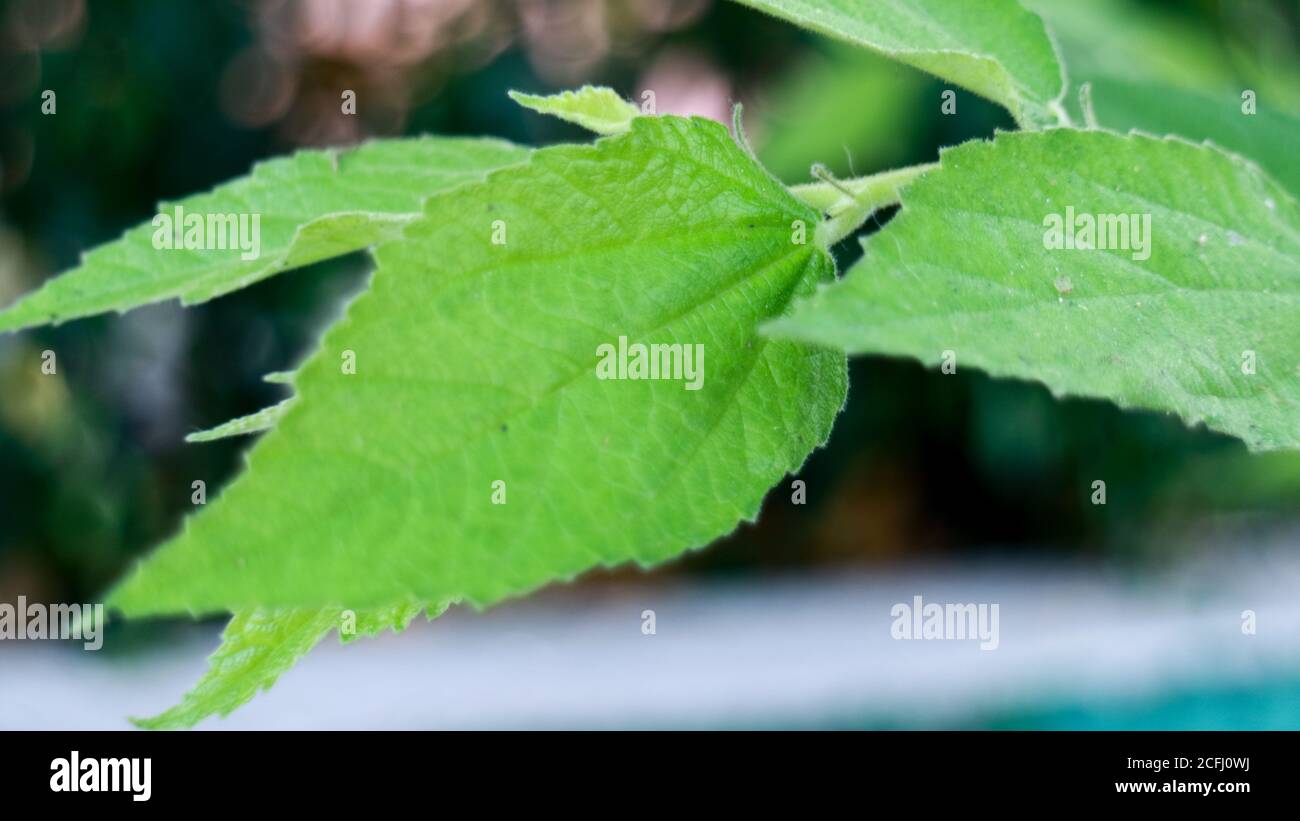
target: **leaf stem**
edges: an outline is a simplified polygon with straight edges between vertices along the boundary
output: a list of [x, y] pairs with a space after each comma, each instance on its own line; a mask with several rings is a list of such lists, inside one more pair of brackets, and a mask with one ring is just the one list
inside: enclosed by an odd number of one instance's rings
[[938, 167], [938, 162], [907, 167], [849, 180], [834, 180], [823, 168], [819, 174], [815, 166], [814, 174], [823, 177], [823, 181], [790, 187], [791, 193], [805, 203], [825, 213], [827, 218], [818, 228], [817, 240], [822, 247], [828, 249], [855, 231], [877, 210], [900, 202], [900, 191], [915, 178]]

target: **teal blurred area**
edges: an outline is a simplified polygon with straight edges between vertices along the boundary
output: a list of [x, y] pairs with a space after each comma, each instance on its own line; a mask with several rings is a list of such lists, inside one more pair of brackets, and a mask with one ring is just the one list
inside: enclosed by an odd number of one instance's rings
[[[959, 89], [955, 116], [941, 113], [939, 80], [804, 32], [736, 4], [709, 0], [376, 0], [354, 4], [298, 0], [180, 3], [163, 0], [7, 0], [0, 15], [0, 306], [74, 264], [82, 252], [151, 217], [158, 202], [208, 188], [293, 149], [417, 133], [488, 134], [535, 146], [587, 137], [574, 127], [524, 111], [506, 98], [507, 89], [548, 92], [590, 83], [610, 85], [634, 101], [653, 88], [659, 112], [728, 119], [738, 101], [760, 160], [787, 183], [807, 182], [813, 162], [853, 176], [934, 159], [942, 148], [1014, 127], [1005, 112]], [[1300, 453], [1248, 454], [1240, 443], [1161, 415], [1121, 411], [1104, 401], [1053, 399], [1043, 387], [965, 372], [948, 377], [909, 361], [865, 356], [853, 361], [850, 398], [830, 442], [803, 469], [809, 504], [792, 505], [784, 485], [771, 494], [760, 521], [651, 574], [648, 584], [714, 587], [829, 576], [893, 579], [915, 563], [956, 562], [969, 580], [1057, 561], [1061, 607], [1085, 614], [1083, 591], [1134, 589], [1155, 568], [1176, 567], [1204, 549], [1224, 562], [1256, 562], [1263, 546], [1282, 557], [1300, 556], [1293, 534], [1300, 517]], [[214, 495], [239, 470], [252, 438], [186, 446], [183, 436], [273, 404], [285, 395], [262, 376], [294, 367], [369, 274], [369, 260], [359, 253], [276, 278], [191, 310], [168, 304], [0, 338], [0, 597], [79, 601], [100, 595], [134, 559], [175, 532], [190, 506], [191, 481], [203, 478]], [[1300, 93], [1300, 13], [1290, 1], [1029, 0], [1052, 25], [1075, 80], [1091, 83], [1096, 114], [1107, 127], [1181, 132], [1246, 153], [1285, 184], [1296, 186]], [[1139, 657], [1113, 668], [1113, 686], [1051, 700], [1030, 697], [1043, 680], [1024, 667], [1005, 673], [1012, 700], [950, 714], [929, 703], [907, 718], [856, 709], [852, 697], [890, 692], [890, 684], [843, 674], [844, 697], [812, 699], [812, 709], [759, 700], [742, 721], [767, 725], [1041, 727], [1296, 727], [1300, 650], [1283, 641], [1260, 668], [1238, 657], [1250, 675], [1238, 681], [1210, 672], [1160, 678], [1144, 692], [1123, 689], [1145, 670]], [[25, 671], [28, 700], [68, 673], [85, 674], [116, 697], [92, 701], [102, 713], [67, 712], [66, 722], [117, 725], [126, 708], [144, 714], [192, 683], [211, 637], [186, 624], [115, 625], [106, 658], [67, 661], [42, 649], [0, 647], [0, 669]], [[230, 725], [309, 724], [312, 688], [366, 659], [377, 666], [368, 686], [425, 668], [402, 666], [401, 653], [442, 652], [439, 622], [410, 639], [321, 652], [288, 682]], [[792, 650], [772, 686], [838, 681], [835, 652], [810, 665]], [[1247, 129], [1217, 114], [1245, 88], [1258, 90], [1266, 112]], [[647, 581], [639, 570], [585, 578], [580, 594], [600, 598]], [[868, 647], [901, 682], [912, 682], [908, 659], [890, 643]], [[377, 720], [476, 723], [470, 707], [465, 713], [368, 714]], [[10, 704], [0, 710], [0, 728], [59, 714]], [[537, 726], [570, 714], [544, 698], [518, 721]], [[59, 375], [41, 377], [33, 364], [45, 348], [59, 351]], [[1159, 611], [1176, 622], [1201, 612], [1180, 598]], [[357, 90], [358, 116], [340, 115], [339, 89]], [[732, 720], [705, 701], [698, 720], [716, 726]], [[687, 710], [655, 715], [669, 725], [690, 724], [698, 714]], [[1064, 650], [1043, 655], [1041, 664], [1072, 670]], [[836, 252], [843, 267], [862, 252], [852, 239]], [[533, 651], [483, 634], [497, 653]], [[45, 89], [57, 90], [57, 114], [39, 111]], [[520, 625], [485, 617], [483, 630], [515, 631]], [[1096, 641], [1129, 642], [1121, 622]], [[1108, 486], [1105, 506], [1090, 500], [1098, 479]], [[347, 722], [322, 701], [322, 723]], [[528, 694], [506, 688], [497, 694], [531, 704]], [[832, 630], [833, 612], [808, 629]], [[698, 682], [686, 672], [663, 686]], [[641, 723], [633, 710], [609, 720]]]
[[1149, 699], [1090, 703], [1034, 713], [1015, 714], [993, 720], [986, 725], [990, 729], [1099, 731], [1150, 730], [1292, 730], [1300, 728], [1300, 675], [1248, 686], [1180, 690]]

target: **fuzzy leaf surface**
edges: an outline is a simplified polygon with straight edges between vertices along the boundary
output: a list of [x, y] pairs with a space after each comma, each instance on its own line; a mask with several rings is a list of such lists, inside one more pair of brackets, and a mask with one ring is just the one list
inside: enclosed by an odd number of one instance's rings
[[[844, 354], [797, 342], [764, 339], [756, 329], [834, 275], [833, 260], [811, 240], [819, 215], [792, 196], [736, 146], [722, 125], [698, 118], [637, 118], [630, 132], [586, 145], [537, 150], [528, 163], [492, 173], [485, 181], [434, 196], [401, 241], [381, 245], [374, 281], [293, 378], [297, 400], [250, 454], [247, 471], [123, 583], [110, 602], [131, 615], [268, 607], [383, 607], [397, 601], [465, 600], [480, 607], [602, 565], [655, 564], [707, 543], [756, 515], [765, 493], [827, 437], [846, 394]], [[698, 390], [687, 390], [687, 379], [600, 379], [599, 348], [626, 343], [704, 346], [704, 377]]]
[[[777, 336], [839, 346], [848, 352], [905, 355], [934, 365], [950, 350], [958, 366], [1045, 383], [1055, 394], [1107, 398], [1125, 407], [1164, 411], [1242, 439], [1253, 449], [1300, 448], [1300, 216], [1295, 198], [1252, 163], [1214, 148], [1177, 139], [1060, 129], [1047, 132], [1002, 134], [993, 142], [972, 142], [945, 152], [940, 166], [903, 191], [901, 215], [865, 243], [865, 255], [844, 277], [768, 329]], [[1131, 235], [1129, 249], [1050, 249], [1051, 214], [1063, 219], [1074, 208], [1076, 228], [1083, 229], [1081, 215], [1150, 215], [1149, 259]]]

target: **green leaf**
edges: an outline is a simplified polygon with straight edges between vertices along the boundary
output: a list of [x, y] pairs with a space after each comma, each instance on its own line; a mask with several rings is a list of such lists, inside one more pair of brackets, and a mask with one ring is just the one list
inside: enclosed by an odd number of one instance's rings
[[179, 296], [184, 304], [195, 304], [244, 287], [277, 273], [362, 248], [398, 235], [408, 221], [418, 215], [424, 197], [482, 176], [487, 170], [522, 161], [528, 150], [495, 140], [426, 137], [400, 141], [375, 141], [347, 151], [307, 151], [256, 165], [250, 176], [219, 186], [211, 192], [161, 206], [159, 212], [175, 221], [177, 206], [183, 215], [209, 215], [244, 216], [246, 245], [218, 250], [156, 249], [155, 233], [166, 228], [166, 222], [146, 223], [127, 231], [123, 238], [86, 253], [80, 266], [53, 280], [0, 313], [0, 333], [114, 311], [122, 311]]
[[604, 87], [585, 86], [580, 89], [547, 96], [527, 94], [515, 91], [509, 91], [510, 98], [521, 105], [540, 113], [557, 117], [603, 135], [622, 133], [629, 129], [632, 121], [639, 113], [637, 107], [621, 98], [614, 90]]
[[[819, 215], [791, 196], [710, 120], [637, 117], [630, 132], [586, 146], [560, 146], [536, 151], [529, 163], [493, 173], [484, 182], [435, 196], [402, 240], [381, 246], [372, 288], [356, 300], [293, 380], [299, 400], [252, 451], [246, 473], [131, 576], [110, 601], [129, 614], [201, 612], [252, 607], [384, 606], [395, 601], [463, 599], [480, 607], [601, 565], [661, 562], [709, 541], [756, 515], [766, 491], [824, 441], [846, 394], [846, 363], [840, 352], [757, 336], [756, 326], [833, 276], [833, 261], [812, 240]], [[631, 343], [704, 345], [703, 382], [691, 391], [685, 379], [598, 379], [601, 345], [618, 345], [622, 335]]]
[[[137, 726], [147, 729], [178, 729], [191, 727], [209, 716], [225, 716], [274, 684], [277, 679], [332, 631], [340, 629], [340, 640], [346, 643], [363, 636], [370, 637], [390, 628], [394, 633], [403, 631], [423, 607], [414, 603], [355, 612], [333, 607], [310, 610], [282, 610], [258, 608], [236, 613], [224, 631], [221, 644], [209, 659], [209, 669], [195, 687], [175, 706], [152, 718], [132, 720]], [[429, 607], [428, 617], [432, 620], [446, 609], [445, 605]]]
[[[273, 405], [244, 416], [226, 422], [211, 428], [189, 434], [184, 438], [187, 443], [203, 443], [231, 437], [254, 434], [269, 430], [277, 424], [297, 397], [291, 396]], [[268, 373], [263, 376], [263, 381], [269, 384], [292, 386], [297, 371], [277, 371]]]
[[864, 47], [948, 81], [1005, 106], [1022, 127], [1033, 128], [1059, 124], [1063, 113], [1059, 103], [1064, 91], [1064, 79], [1052, 42], [1041, 20], [1012, 0], [982, 0], [978, 3], [949, 0], [738, 0], [743, 3], [809, 29]]
[[293, 403], [295, 397], [291, 397], [276, 404], [242, 417], [234, 419], [212, 428], [187, 435], [185, 441], [191, 443], [200, 443], [213, 441], [229, 437], [247, 435], [268, 430], [275, 425]]
[[[902, 192], [903, 212], [865, 245], [865, 257], [840, 281], [770, 328], [775, 335], [839, 346], [850, 352], [906, 355], [934, 364], [952, 350], [958, 367], [976, 367], [997, 375], [1043, 381], [1054, 393], [1109, 398], [1122, 406], [1171, 412], [1241, 438], [1253, 449], [1300, 448], [1300, 217], [1294, 197], [1248, 162], [1215, 149], [1178, 140], [1061, 129], [1047, 132], [1004, 134], [991, 142], [970, 143], [943, 153], [940, 170], [927, 173]], [[1130, 236], [1131, 250], [1048, 250], [1050, 215], [1064, 216], [1068, 207], [1077, 215], [1149, 215], [1149, 259]], [[1249, 355], [1256, 372], [1243, 372]]]

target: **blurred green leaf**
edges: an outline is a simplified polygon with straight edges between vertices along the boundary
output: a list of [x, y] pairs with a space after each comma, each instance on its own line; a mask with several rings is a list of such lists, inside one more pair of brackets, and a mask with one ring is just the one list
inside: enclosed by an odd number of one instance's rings
[[1199, 140], [1206, 140], [1256, 161], [1294, 194], [1300, 195], [1300, 162], [1296, 161], [1297, 137], [1300, 133], [1300, 119], [1263, 107], [1251, 115], [1243, 114], [1241, 97], [1231, 94], [1218, 97], [1169, 87], [1159, 87], [1106, 77], [1091, 80], [1094, 110], [1100, 124], [1124, 130], [1136, 129], [1157, 135], [1173, 134]]
[[945, 0], [739, 0], [745, 4], [820, 33], [861, 46], [944, 79], [1005, 106], [1023, 127], [1041, 127], [1059, 123], [1064, 82], [1054, 48], [1041, 20], [1013, 0], [983, 0], [977, 4]]
[[[1295, 162], [1296, 135], [1300, 133], [1300, 120], [1292, 108], [1300, 79], [1300, 65], [1244, 78], [1231, 67], [1238, 64], [1223, 47], [1224, 34], [1196, 27], [1191, 21], [1158, 9], [1115, 0], [1081, 3], [1058, 0], [1030, 0], [1030, 5], [1045, 16], [1061, 44], [1073, 88], [1089, 83], [1092, 104], [1100, 125], [1123, 131], [1136, 129], [1157, 135], [1174, 134], [1197, 140], [1206, 140], [1255, 160], [1295, 194], [1300, 194], [1300, 163]], [[1252, 93], [1254, 113], [1245, 113], [1243, 92]], [[1268, 82], [1266, 74], [1283, 75], [1293, 82]]]
[[128, 231], [122, 239], [87, 252], [81, 264], [0, 313], [0, 332], [60, 322], [114, 310], [119, 312], [178, 296], [184, 304], [198, 304], [275, 274], [372, 245], [398, 235], [407, 222], [419, 213], [421, 201], [428, 195], [480, 177], [488, 170], [522, 161], [528, 150], [501, 141], [426, 137], [412, 140], [372, 142], [346, 151], [305, 151], [256, 165], [250, 176], [160, 208], [160, 216], [191, 215], [246, 216], [250, 232], [257, 216], [257, 255], [253, 258], [238, 247], [221, 250], [159, 249], [154, 244], [155, 234], [167, 225], [146, 223]]
[[780, 178], [790, 182], [807, 180], [812, 162], [821, 162], [839, 176], [856, 176], [865, 172], [893, 167], [911, 160], [921, 123], [919, 97], [926, 84], [924, 74], [866, 51], [839, 46], [812, 54], [790, 76], [778, 84], [763, 107], [758, 155], [765, 165]]

